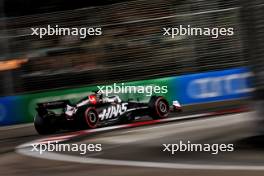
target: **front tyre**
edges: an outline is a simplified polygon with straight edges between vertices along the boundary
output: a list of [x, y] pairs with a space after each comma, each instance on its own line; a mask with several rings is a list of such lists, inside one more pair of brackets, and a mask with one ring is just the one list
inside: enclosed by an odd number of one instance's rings
[[150, 114], [150, 115], [154, 120], [158, 119], [162, 119], [168, 117], [169, 113], [169, 104], [165, 98], [161, 96], [152, 96], [149, 102]]
[[37, 113], [34, 119], [34, 125], [37, 132], [41, 135], [43, 135], [52, 134], [56, 132], [56, 130], [55, 126], [49, 118], [45, 118], [45, 119], [38, 114]]

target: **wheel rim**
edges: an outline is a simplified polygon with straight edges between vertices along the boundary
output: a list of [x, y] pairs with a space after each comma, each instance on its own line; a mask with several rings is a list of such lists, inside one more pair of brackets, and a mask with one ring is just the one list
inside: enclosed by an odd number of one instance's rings
[[85, 116], [86, 122], [90, 129], [91, 128], [95, 128], [97, 127], [98, 119], [99, 121], [98, 115], [95, 109], [93, 108], [88, 108], [85, 113]]
[[90, 111], [88, 115], [88, 116], [90, 120], [90, 122], [95, 123], [96, 123], [97, 119], [96, 114], [94, 112]]
[[167, 105], [162, 101], [160, 101], [159, 106], [161, 112], [165, 114], [166, 112], [167, 114]]
[[169, 112], [169, 107], [168, 103], [165, 103], [167, 102], [163, 100], [161, 96], [156, 102], [155, 107], [156, 105], [156, 110], [157, 114], [160, 118], [164, 118], [168, 116]]

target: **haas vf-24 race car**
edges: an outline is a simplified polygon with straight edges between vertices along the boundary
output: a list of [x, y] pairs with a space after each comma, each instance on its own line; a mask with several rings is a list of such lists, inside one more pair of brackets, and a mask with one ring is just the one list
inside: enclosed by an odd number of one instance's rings
[[161, 96], [152, 96], [148, 103], [130, 100], [126, 101], [122, 101], [118, 96], [104, 97], [103, 94], [94, 93], [85, 97], [75, 104], [73, 104], [68, 100], [55, 101], [42, 103], [38, 103], [36, 109], [37, 113], [34, 119], [34, 123], [36, 131], [40, 134], [51, 134], [56, 132], [60, 130], [77, 130], [93, 128], [110, 125], [124, 123], [128, 123], [132, 122], [136, 118], [144, 116], [149, 116], [153, 119], [160, 119], [168, 117], [169, 111], [181, 111], [181, 106], [178, 101], [173, 101], [173, 105], [171, 108], [165, 98]]

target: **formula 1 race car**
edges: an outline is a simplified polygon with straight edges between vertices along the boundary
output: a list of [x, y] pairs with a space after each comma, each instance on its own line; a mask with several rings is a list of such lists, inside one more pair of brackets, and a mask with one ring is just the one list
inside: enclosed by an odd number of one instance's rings
[[148, 115], [153, 119], [159, 119], [166, 118], [170, 111], [181, 111], [181, 106], [177, 101], [173, 101], [173, 106], [169, 108], [169, 104], [165, 98], [161, 96], [151, 96], [149, 103], [144, 103], [137, 101], [129, 100], [126, 102], [122, 101], [118, 96], [105, 97], [101, 94], [96, 92], [82, 99], [75, 104], [71, 104], [69, 100], [55, 101], [42, 103], [38, 103], [36, 109], [37, 113], [34, 119], [34, 124], [36, 131], [40, 134], [51, 134], [63, 129], [70, 130], [75, 130], [96, 128], [102, 126], [124, 123], [128, 123], [133, 121], [136, 117], [140, 117]]

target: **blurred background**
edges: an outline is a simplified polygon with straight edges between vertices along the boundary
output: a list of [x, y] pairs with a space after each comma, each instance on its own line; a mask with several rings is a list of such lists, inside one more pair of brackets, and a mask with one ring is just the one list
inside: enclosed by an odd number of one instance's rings
[[[248, 1], [244, 0], [154, 0], [150, 2], [145, 0], [99, 0], [95, 1], [69, 0], [0, 0], [0, 81], [1, 111], [0, 116], [2, 121], [8, 117], [7, 113], [11, 111], [8, 107], [22, 106], [20, 101], [26, 96], [30, 96], [55, 90], [67, 90], [90, 86], [111, 84], [115, 82], [124, 82], [154, 79], [180, 77], [184, 75], [192, 75], [217, 71], [215, 76], [246, 73], [253, 73], [257, 74], [253, 83], [259, 90], [263, 89], [263, 45], [264, 5], [261, 0]], [[91, 36], [81, 40], [78, 36], [46, 36], [42, 39], [31, 35], [31, 28], [44, 27], [48, 25], [58, 25], [62, 27], [92, 27], [97, 26], [102, 27], [103, 36]], [[206, 36], [179, 36], [173, 39], [163, 36], [162, 27], [175, 27], [180, 25], [190, 25], [194, 27], [207, 27], [211, 28], [218, 27], [234, 28], [235, 36], [220, 36], [216, 39]], [[236, 93], [232, 92], [225, 92], [222, 97], [208, 101], [198, 101], [204, 103], [225, 100], [226, 95], [228, 100], [245, 97]], [[253, 76], [247, 76], [231, 84], [232, 89], [238, 86], [249, 87], [248, 78]], [[227, 89], [228, 85], [224, 81], [223, 83], [208, 85], [210, 90], [221, 89]], [[31, 121], [33, 117], [20, 120], [18, 116], [12, 123], [18, 123], [24, 121]], [[181, 86], [170, 91], [180, 92], [182, 82], [176, 84]], [[224, 73], [225, 69], [235, 73]], [[263, 95], [262, 91], [257, 91], [258, 95]], [[231, 69], [244, 69], [238, 71]], [[186, 98], [176, 97], [181, 100]], [[16, 115], [12, 114], [14, 120]], [[65, 96], [65, 92], [60, 94]], [[33, 106], [29, 102], [28, 106]], [[196, 92], [200, 90], [192, 90]], [[246, 93], [251, 91], [241, 92]]]
[[[170, 76], [223, 69], [248, 65], [249, 60], [245, 55], [244, 35], [246, 31], [242, 25], [241, 1], [233, 0], [226, 1], [222, 0], [199, 1], [183, 0], [155, 0], [151, 3], [142, 0], [138, 1], [103, 1], [95, 3], [73, 1], [36, 1], [8, 0], [3, 2], [3, 12], [1, 20], [1, 61], [15, 60], [16, 68], [7, 65], [1, 69], [1, 95], [6, 95], [66, 87], [71, 87], [90, 84], [105, 84], [106, 80], [117, 81], [124, 81]], [[181, 24], [202, 27], [232, 27], [236, 30], [234, 37], [224, 36], [215, 39], [205, 36], [184, 36], [173, 39], [163, 36], [162, 27], [173, 27]], [[62, 27], [78, 27], [101, 26], [103, 30], [103, 35], [99, 37], [90, 36], [85, 39], [73, 36], [48, 36], [43, 39], [31, 35], [31, 27], [48, 26], [57, 24]]]
[[[182, 175], [201, 175], [205, 176], [232, 175], [246, 176], [251, 175], [263, 175], [264, 103], [264, 0], [258, 0], [85, 0], [0, 0], [0, 147], [0, 175], [96, 175]], [[90, 93], [99, 85], [110, 85], [116, 82], [136, 85], [168, 86], [168, 92], [163, 95], [168, 101], [177, 100], [183, 105], [183, 114], [172, 114], [174, 122], [124, 129], [91, 135], [89, 131], [57, 134], [55, 138], [44, 137], [37, 134], [32, 123], [35, 113], [36, 103], [57, 100], [68, 99], [76, 101]], [[104, 147], [102, 153], [91, 153], [84, 156], [71, 152], [56, 154], [50, 152], [48, 156], [35, 154], [28, 146], [20, 146], [33, 140], [39, 143], [51, 140], [66, 140], [73, 136], [74, 140], [65, 142], [87, 143], [101, 143]], [[235, 148], [235, 152], [223, 152], [217, 155], [200, 152], [177, 153], [174, 157], [162, 151], [161, 147], [163, 143], [172, 144], [177, 143], [180, 139], [194, 143], [211, 144], [232, 143]], [[82, 40], [79, 36], [46, 36], [41, 39], [37, 36], [32, 36], [31, 28], [47, 27], [47, 25], [65, 27], [101, 27], [103, 32], [102, 36], [89, 36]], [[179, 36], [172, 38], [163, 35], [163, 28], [178, 27], [179, 25], [206, 28], [234, 28], [234, 36], [220, 36], [216, 39], [206, 36]], [[132, 98], [147, 101], [148, 96], [132, 94], [130, 95], [120, 95], [122, 99]], [[200, 113], [210, 113], [209, 117], [197, 118]], [[248, 111], [248, 107], [258, 110], [242, 113], [240, 109]], [[73, 156], [78, 158], [68, 162]], [[148, 166], [142, 166], [146, 161]], [[132, 165], [126, 164], [132, 161]]]

